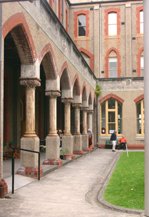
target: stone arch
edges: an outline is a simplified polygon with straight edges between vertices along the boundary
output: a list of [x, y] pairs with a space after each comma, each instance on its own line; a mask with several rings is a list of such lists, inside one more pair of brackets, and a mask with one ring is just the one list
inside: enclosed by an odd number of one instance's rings
[[81, 90], [79, 81], [78, 77], [75, 77], [73, 85], [73, 93], [74, 103], [81, 103], [82, 102], [81, 99]]
[[32, 37], [27, 23], [25, 19], [25, 16], [21, 13], [17, 13], [9, 18], [3, 25], [3, 27], [2, 32], [4, 40], [10, 32], [11, 36], [12, 37], [17, 48], [18, 53], [22, 64], [30, 64], [34, 62], [35, 62], [37, 55], [36, 57], [36, 52]]
[[56, 59], [54, 53], [54, 52], [51, 45], [49, 43], [47, 44], [46, 44], [42, 50], [39, 55], [39, 61], [43, 66], [46, 76], [46, 79], [49, 80], [53, 80], [57, 78], [57, 66], [55, 60]]
[[115, 99], [116, 100], [121, 103], [125, 102], [124, 101], [123, 99], [116, 95], [111, 93], [112, 94], [109, 94], [103, 97], [98, 101], [101, 103], [102, 103], [107, 100], [111, 98]]
[[88, 107], [88, 98], [86, 85], [84, 83], [82, 90], [82, 106], [84, 107]]
[[68, 67], [67, 62], [65, 62], [62, 67], [61, 70], [60, 75], [61, 73], [60, 83], [60, 87], [62, 94], [62, 98], [72, 98], [72, 91], [70, 79], [68, 71]]
[[61, 72], [61, 80], [60, 78], [61, 82], [60, 80], [61, 84], [61, 88], [65, 90], [67, 89], [68, 90], [72, 89], [71, 88], [70, 80], [68, 72], [68, 67], [66, 62], [65, 62], [62, 67], [61, 70], [62, 74]]

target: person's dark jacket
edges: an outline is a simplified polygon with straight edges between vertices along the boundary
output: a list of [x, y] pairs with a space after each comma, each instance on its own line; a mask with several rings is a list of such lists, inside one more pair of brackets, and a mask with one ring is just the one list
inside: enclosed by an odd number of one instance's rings
[[110, 141], [116, 141], [117, 139], [117, 137], [115, 133], [112, 133], [111, 136]]

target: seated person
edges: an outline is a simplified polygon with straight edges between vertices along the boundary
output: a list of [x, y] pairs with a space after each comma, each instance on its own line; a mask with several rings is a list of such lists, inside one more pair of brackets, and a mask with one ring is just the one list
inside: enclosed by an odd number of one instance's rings
[[124, 136], [123, 134], [122, 138], [119, 139], [119, 142], [118, 149], [124, 149], [125, 150], [126, 149], [126, 145], [127, 141], [125, 137]]

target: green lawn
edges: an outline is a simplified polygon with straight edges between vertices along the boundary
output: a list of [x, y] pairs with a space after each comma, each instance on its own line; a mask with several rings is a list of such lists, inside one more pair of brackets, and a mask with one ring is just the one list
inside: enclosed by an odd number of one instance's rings
[[117, 163], [116, 167], [108, 184], [104, 193], [104, 200], [112, 204], [127, 208], [142, 209], [144, 209], [144, 152], [129, 152], [128, 158], [126, 152], [121, 154], [120, 158]]

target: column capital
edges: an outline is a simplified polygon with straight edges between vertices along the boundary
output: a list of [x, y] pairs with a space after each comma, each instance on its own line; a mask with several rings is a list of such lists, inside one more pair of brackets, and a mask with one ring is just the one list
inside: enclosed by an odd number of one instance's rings
[[59, 90], [52, 90], [48, 91], [45, 91], [45, 95], [47, 96], [54, 97], [59, 97], [61, 94]]
[[81, 107], [81, 103], [72, 103], [72, 106], [75, 108], [80, 108]]
[[62, 102], [65, 103], [72, 103], [73, 102], [73, 98], [62, 98]]
[[85, 106], [81, 107], [81, 110], [84, 111], [88, 112], [88, 107], [83, 107]]
[[87, 112], [89, 113], [93, 113], [94, 111], [90, 109], [88, 109]]
[[20, 78], [20, 84], [27, 87], [32, 88], [37, 87], [35, 86], [40, 86], [41, 84], [41, 80], [37, 78]]

